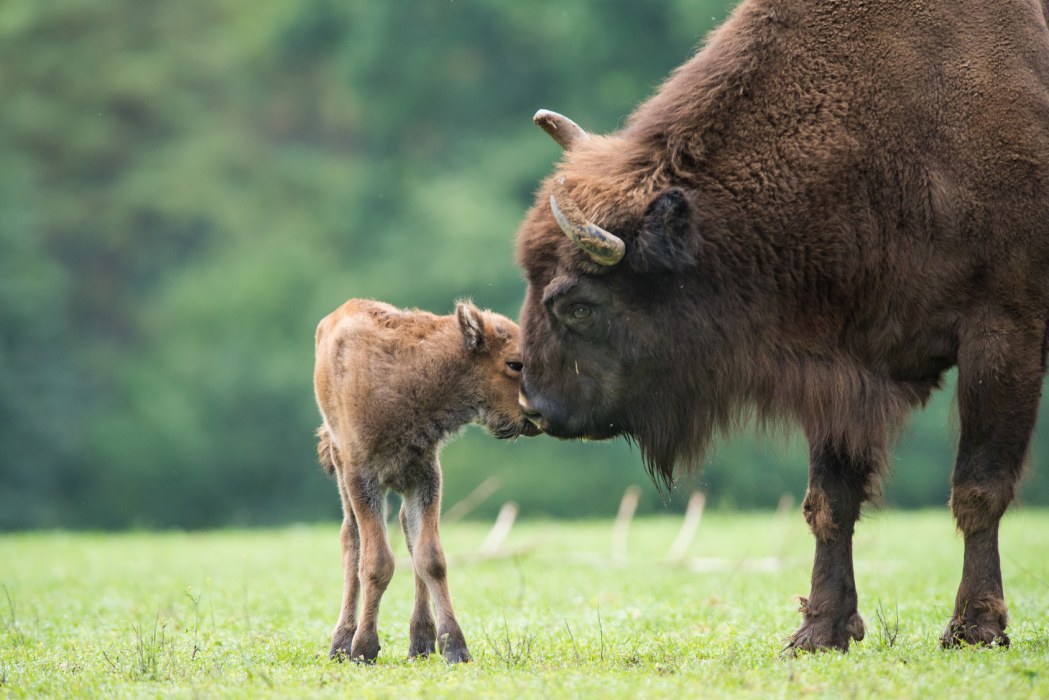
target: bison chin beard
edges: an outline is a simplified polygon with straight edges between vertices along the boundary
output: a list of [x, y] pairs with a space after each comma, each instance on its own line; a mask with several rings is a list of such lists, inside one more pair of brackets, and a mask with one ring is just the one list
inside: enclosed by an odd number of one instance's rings
[[694, 406], [679, 408], [661, 404], [640, 407], [632, 417], [632, 427], [628, 434], [630, 441], [638, 444], [646, 469], [658, 488], [671, 490], [675, 482], [675, 474], [679, 472], [694, 473], [700, 469], [705, 454], [720, 423], [714, 416]]

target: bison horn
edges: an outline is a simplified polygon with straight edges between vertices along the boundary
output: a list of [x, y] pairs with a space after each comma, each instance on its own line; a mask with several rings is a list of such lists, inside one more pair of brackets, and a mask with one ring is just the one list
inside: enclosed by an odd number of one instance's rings
[[533, 122], [539, 126], [549, 135], [565, 150], [569, 150], [576, 142], [589, 139], [589, 135], [580, 126], [570, 119], [560, 114], [542, 108], [533, 116]]
[[620, 262], [625, 253], [625, 244], [621, 239], [587, 220], [573, 200], [568, 196], [563, 177], [555, 180], [550, 200], [550, 205], [555, 218], [566, 235], [595, 262], [607, 266], [613, 266]]

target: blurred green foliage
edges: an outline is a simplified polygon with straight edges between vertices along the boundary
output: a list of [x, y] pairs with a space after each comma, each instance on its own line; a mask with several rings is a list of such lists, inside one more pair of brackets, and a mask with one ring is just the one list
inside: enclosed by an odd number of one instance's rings
[[[315, 466], [312, 434], [317, 418], [311, 392], [313, 328], [320, 317], [353, 295], [446, 313], [458, 296], [515, 316], [525, 287], [512, 259], [513, 234], [538, 182], [560, 155], [557, 146], [529, 122], [537, 107], [554, 107], [595, 131], [612, 131], [732, 7], [730, 0], [673, 0], [664, 3], [486, 0], [414, 0], [391, 3], [329, 0], [181, 3], [136, 0], [7, 0], [0, 19], [0, 380], [0, 527], [200, 527], [333, 518], [338, 512], [335, 490]], [[683, 507], [687, 493], [662, 497], [647, 482], [637, 453], [624, 444], [559, 443], [545, 438], [500, 444], [473, 429], [445, 450], [446, 504], [458, 500], [493, 473], [504, 486], [478, 513], [490, 516], [501, 499], [514, 498], [527, 514], [574, 516], [612, 513], [626, 484], [646, 483], [641, 510]], [[744, 435], [723, 445], [702, 475], [680, 488], [705, 487], [717, 503], [747, 508], [774, 505], [783, 493], [803, 494], [806, 470], [804, 445]], [[887, 490], [888, 502], [906, 506], [945, 502], [953, 447], [949, 390], [917, 417], [896, 450], [899, 467]], [[1049, 503], [1049, 481], [1035, 474], [1027, 485], [1025, 500]], [[1035, 454], [1045, 454], [1049, 435], [1044, 419]]]

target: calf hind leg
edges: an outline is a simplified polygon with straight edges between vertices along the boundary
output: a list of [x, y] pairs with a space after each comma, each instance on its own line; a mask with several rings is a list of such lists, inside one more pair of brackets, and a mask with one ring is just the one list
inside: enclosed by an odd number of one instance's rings
[[999, 521], [1014, 496], [1015, 486], [1020, 475], [1037, 412], [1044, 369], [1041, 329], [985, 321], [980, 327], [985, 331], [964, 345], [959, 360], [958, 396], [961, 427], [958, 456], [952, 478], [951, 507], [958, 527], [964, 537], [963, 573], [956, 598], [953, 615], [942, 637], [942, 646], [949, 647], [965, 643], [1008, 646], [1007, 619], [998, 545]]
[[342, 607], [339, 619], [333, 633], [329, 658], [342, 658], [350, 655], [352, 641], [355, 633], [359, 592], [359, 581], [358, 574], [360, 543], [357, 525], [347, 491], [340, 485], [344, 510], [344, 518], [341, 529], [341, 542], [344, 579]]
[[[415, 575], [415, 601], [410, 624], [410, 633], [409, 658], [425, 657], [434, 652], [437, 634], [435, 621], [431, 609], [430, 596], [425, 582], [416, 570]], [[400, 521], [410, 556], [414, 557], [413, 531], [408, 519], [407, 501], [403, 501], [400, 511]]]
[[385, 492], [376, 480], [362, 475], [356, 475], [347, 479], [347, 486], [359, 532], [360, 548], [358, 573], [361, 587], [361, 610], [351, 645], [350, 659], [373, 663], [380, 649], [377, 631], [378, 612], [382, 597], [392, 577], [395, 565], [392, 551], [388, 543], [385, 522]]
[[[464, 636], [454, 612], [447, 580], [447, 567], [439, 535], [440, 491], [440, 476], [437, 470], [435, 482], [406, 495], [405, 510], [406, 527], [411, 533], [413, 566], [417, 576], [424, 583], [435, 606], [437, 617], [436, 636], [441, 653], [450, 664], [472, 660]], [[419, 610], [417, 597], [416, 613]]]
[[837, 649], [847, 651], [852, 640], [862, 640], [865, 632], [864, 622], [857, 610], [857, 597], [853, 569], [852, 542], [855, 522], [877, 476], [876, 462], [872, 459], [856, 457], [839, 448], [816, 446], [810, 450], [809, 486], [804, 503], [805, 517], [816, 539], [816, 547], [809, 597], [801, 599], [802, 625], [789, 639], [789, 648], [795, 650]]

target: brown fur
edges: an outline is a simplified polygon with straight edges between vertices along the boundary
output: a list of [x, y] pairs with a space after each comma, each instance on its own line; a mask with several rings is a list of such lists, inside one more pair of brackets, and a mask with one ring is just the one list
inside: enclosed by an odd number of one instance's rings
[[[416, 575], [416, 600], [410, 626], [410, 657], [431, 654], [436, 640], [448, 662], [469, 661], [470, 655], [452, 607], [438, 528], [442, 477], [437, 455], [444, 440], [468, 422], [477, 422], [502, 439], [537, 433], [524, 418], [517, 403], [521, 365], [517, 324], [503, 316], [460, 302], [454, 315], [438, 316], [422, 311], [404, 311], [380, 302], [352, 299], [321, 321], [316, 336], [315, 394], [324, 421], [318, 432], [318, 456], [323, 468], [336, 478], [343, 504], [342, 546], [345, 579], [342, 612], [333, 635], [331, 656], [373, 661], [379, 652], [376, 624], [380, 600], [393, 574], [394, 561], [385, 530], [385, 501], [387, 489], [403, 495], [400, 517]], [[359, 594], [363, 594], [361, 616], [357, 618]], [[431, 597], [436, 608], [437, 621], [429, 608]]]
[[1004, 632], [1008, 622], [1007, 607], [1001, 598], [989, 594], [967, 598], [965, 604], [956, 612], [942, 638], [942, 643], [944, 647], [959, 646], [967, 644], [981, 644], [991, 646], [1009, 646], [1010, 640]]
[[964, 534], [974, 533], [996, 525], [1014, 496], [1015, 484], [1011, 482], [1002, 482], [985, 486], [968, 485], [955, 487], [950, 494], [950, 505], [959, 530]]
[[[805, 2], [801, 0], [744, 0], [699, 53], [679, 68], [614, 134], [574, 140], [518, 230], [518, 258], [529, 284], [521, 316], [525, 353], [524, 406], [538, 425], [554, 436], [635, 439], [652, 475], [669, 484], [680, 469], [698, 468], [713, 438], [754, 417], [761, 424], [798, 423], [811, 445], [810, 494], [826, 494], [813, 511], [817, 548], [812, 595], [834, 620], [814, 631], [807, 615], [799, 648], [846, 647], [855, 601], [851, 556], [852, 525], [863, 502], [877, 492], [891, 441], [912, 409], [923, 404], [951, 366], [959, 367], [960, 445], [953, 481], [958, 525], [969, 540], [998, 522], [1022, 468], [1045, 374], [1049, 331], [1049, 41], [1046, 4], [1030, 0], [881, 0], [877, 2]], [[625, 241], [626, 255], [616, 266], [598, 265], [567, 239], [550, 212], [549, 197], [556, 178], [589, 220]], [[1001, 597], [996, 538], [975, 573], [984, 583], [962, 579], [965, 595]]]
[[803, 512], [813, 534], [817, 539], [825, 541], [833, 538], [837, 529], [833, 519], [833, 511], [825, 493], [817, 487], [810, 487], [807, 491], [803, 504]]

